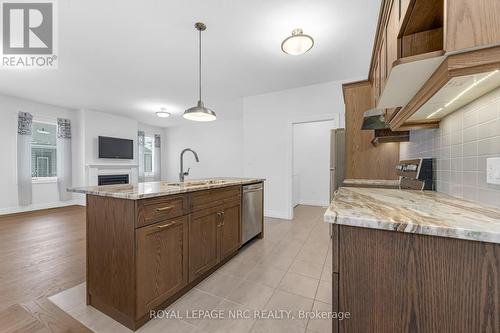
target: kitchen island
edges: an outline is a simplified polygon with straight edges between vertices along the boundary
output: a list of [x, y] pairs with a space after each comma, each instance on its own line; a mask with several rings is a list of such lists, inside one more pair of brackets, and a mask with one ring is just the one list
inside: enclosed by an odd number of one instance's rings
[[[207, 180], [199, 180], [180, 183], [156, 182], [134, 184], [99, 186], [69, 189], [71, 192], [87, 194], [87, 303], [131, 329], [136, 330], [150, 319], [149, 311], [165, 308], [234, 256], [240, 248], [242, 237], [241, 233], [242, 189], [243, 185], [263, 183], [263, 179], [218, 178]], [[257, 237], [263, 237], [263, 230]]]
[[334, 321], [334, 332], [500, 332], [500, 210], [435, 192], [409, 191], [367, 188], [340, 188], [325, 215], [325, 222], [333, 224], [333, 311], [350, 312], [352, 318], [338, 322]]

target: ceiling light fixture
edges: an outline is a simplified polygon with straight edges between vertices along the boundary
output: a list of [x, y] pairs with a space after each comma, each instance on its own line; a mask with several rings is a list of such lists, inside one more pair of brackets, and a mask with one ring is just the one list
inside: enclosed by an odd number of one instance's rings
[[445, 105], [429, 115], [425, 118], [427, 119], [431, 118], [451, 105], [472, 89], [484, 81], [488, 79], [500, 71], [498, 69], [489, 73], [480, 79], [476, 81], [469, 86], [461, 92], [455, 97], [447, 103]]
[[292, 35], [286, 38], [281, 44], [281, 48], [283, 52], [291, 55], [300, 55], [305, 53], [309, 51], [314, 45], [314, 41], [312, 37], [308, 35], [303, 34], [303, 30], [299, 28], [292, 30]]
[[161, 111], [156, 112], [156, 115], [161, 118], [167, 118], [171, 116], [171, 113], [167, 112], [165, 108], [162, 108], [160, 109]]
[[199, 99], [197, 105], [186, 110], [182, 116], [186, 119], [196, 121], [212, 121], [216, 120], [216, 116], [215, 112], [205, 107], [202, 101], [202, 75], [201, 77], [202, 69], [202, 40], [201, 33], [206, 30], [206, 24], [199, 22], [195, 23], [195, 27], [199, 32]]

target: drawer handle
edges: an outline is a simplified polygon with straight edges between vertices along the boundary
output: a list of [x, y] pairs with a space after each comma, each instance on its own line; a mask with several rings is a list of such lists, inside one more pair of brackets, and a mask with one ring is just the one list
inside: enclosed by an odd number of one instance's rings
[[175, 207], [172, 206], [168, 206], [164, 207], [156, 208], [156, 211], [159, 212], [166, 211], [171, 209]]
[[169, 223], [168, 223], [164, 225], [158, 226], [158, 229], [163, 229], [171, 226], [177, 223], [178, 222], [171, 222]]

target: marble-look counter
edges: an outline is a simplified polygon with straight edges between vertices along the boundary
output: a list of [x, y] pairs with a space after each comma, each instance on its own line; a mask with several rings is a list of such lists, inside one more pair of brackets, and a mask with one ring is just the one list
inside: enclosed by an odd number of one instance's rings
[[398, 189], [400, 184], [400, 180], [390, 180], [368, 179], [345, 179], [343, 182], [342, 186], [349, 187], [362, 187], [385, 188], [391, 188]]
[[324, 222], [344, 225], [419, 234], [488, 242], [500, 243], [500, 210], [493, 207], [481, 205], [473, 202], [459, 199], [441, 193], [430, 191], [410, 191], [393, 189], [341, 187], [336, 193], [332, 202], [324, 216]]
[[91, 195], [102, 196], [133, 200], [177, 194], [230, 186], [256, 183], [265, 181], [265, 179], [251, 178], [213, 178], [209, 179], [191, 180], [182, 183], [166, 182], [162, 181], [158, 182], [148, 182], [132, 184], [109, 185], [71, 188], [67, 189], [70, 192], [87, 194]]

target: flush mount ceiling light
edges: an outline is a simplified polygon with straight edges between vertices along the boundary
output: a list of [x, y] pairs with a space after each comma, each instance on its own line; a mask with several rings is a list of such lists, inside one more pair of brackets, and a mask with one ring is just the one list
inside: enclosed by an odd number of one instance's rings
[[202, 40], [201, 33], [206, 30], [206, 24], [199, 22], [195, 23], [195, 27], [199, 32], [199, 99], [197, 105], [186, 110], [182, 116], [186, 119], [196, 121], [212, 121], [216, 120], [216, 116], [215, 112], [205, 107], [202, 101], [202, 83], [201, 79], [202, 67]]
[[288, 37], [282, 42], [281, 47], [282, 51], [288, 54], [293, 55], [300, 55], [305, 53], [309, 51], [314, 45], [314, 41], [312, 37], [308, 35], [303, 34], [302, 29], [298, 28], [292, 31], [292, 35]]
[[156, 112], [156, 115], [161, 118], [167, 118], [171, 116], [171, 114], [170, 113], [165, 110], [167, 109], [162, 108], [160, 109], [161, 111]]

